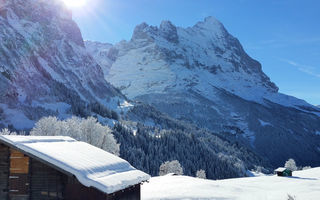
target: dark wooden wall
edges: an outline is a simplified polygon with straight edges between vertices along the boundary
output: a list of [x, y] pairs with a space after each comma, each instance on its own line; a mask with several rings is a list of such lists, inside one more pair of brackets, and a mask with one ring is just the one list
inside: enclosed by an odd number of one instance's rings
[[107, 200], [140, 200], [141, 198], [140, 184], [133, 186], [125, 189], [121, 191], [115, 192], [117, 193], [110, 194], [107, 196]]
[[8, 197], [8, 187], [9, 169], [9, 148], [2, 144], [0, 144], [0, 199], [2, 200], [6, 200]]
[[68, 182], [66, 185], [65, 196], [66, 200], [105, 200], [107, 195], [93, 188], [89, 188], [84, 186], [74, 177], [70, 177], [68, 178]]
[[31, 159], [30, 170], [30, 200], [140, 200], [140, 184], [131, 187], [115, 193], [108, 195], [94, 188], [89, 188], [84, 186], [73, 176], [68, 176], [34, 159]]
[[30, 168], [30, 200], [62, 200], [64, 195], [64, 187], [66, 176], [60, 172], [34, 159], [31, 159]]
[[106, 194], [94, 188], [89, 188], [84, 186], [73, 177], [69, 177], [65, 192], [66, 196], [66, 200], [140, 200], [140, 184], [130, 187], [112, 194]]

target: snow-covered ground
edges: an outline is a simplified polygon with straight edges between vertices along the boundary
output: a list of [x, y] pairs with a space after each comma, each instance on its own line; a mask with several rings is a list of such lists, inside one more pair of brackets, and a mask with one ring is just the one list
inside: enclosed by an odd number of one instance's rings
[[263, 176], [257, 177], [230, 179], [214, 181], [184, 176], [165, 176], [152, 178], [149, 183], [142, 184], [142, 200], [168, 199], [172, 200], [176, 199], [209, 200], [288, 200], [288, 195], [291, 195], [296, 200], [320, 200], [320, 167], [301, 171], [294, 172], [292, 177]]

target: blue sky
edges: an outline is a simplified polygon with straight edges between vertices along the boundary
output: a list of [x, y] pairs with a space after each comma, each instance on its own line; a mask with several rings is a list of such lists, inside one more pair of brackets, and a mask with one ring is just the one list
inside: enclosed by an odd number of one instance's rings
[[250, 56], [262, 63], [263, 70], [279, 87], [281, 92], [307, 100], [310, 104], [320, 104], [320, 0], [217, 0], [90, 0], [85, 8], [73, 9], [73, 17], [80, 27], [84, 39], [104, 42], [115, 43], [123, 39], [130, 40], [135, 25], [145, 22], [152, 25], [159, 25], [162, 20], [170, 20], [176, 25], [182, 27], [192, 26], [197, 22], [202, 20], [207, 16], [213, 16], [222, 22], [231, 34], [239, 39], [244, 48]]

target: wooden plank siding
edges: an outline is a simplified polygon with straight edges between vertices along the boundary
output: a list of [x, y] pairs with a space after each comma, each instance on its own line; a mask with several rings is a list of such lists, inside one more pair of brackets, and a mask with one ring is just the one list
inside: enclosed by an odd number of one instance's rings
[[11, 148], [10, 151], [10, 159], [9, 188], [9, 199], [12, 200], [28, 200], [29, 198], [29, 167], [29, 157], [20, 152], [16, 150]]
[[66, 183], [67, 176], [56, 170], [34, 159], [31, 159], [30, 172], [30, 200], [62, 200], [64, 195], [65, 181]]
[[29, 170], [29, 157], [24, 155], [24, 154], [16, 150], [12, 149], [10, 149], [10, 174], [28, 174]]
[[130, 187], [114, 193], [110, 194], [106, 194], [94, 188], [89, 188], [82, 185], [77, 179], [73, 177], [69, 177], [68, 182], [66, 186], [66, 200], [140, 200], [140, 184]]
[[6, 146], [2, 144], [0, 144], [0, 198], [1, 200], [5, 200], [8, 199], [8, 194], [9, 172], [9, 155], [10, 157], [9, 147]]

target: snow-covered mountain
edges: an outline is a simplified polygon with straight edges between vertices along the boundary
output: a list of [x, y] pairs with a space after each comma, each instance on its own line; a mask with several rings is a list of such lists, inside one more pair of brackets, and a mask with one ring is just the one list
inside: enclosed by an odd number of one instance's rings
[[32, 128], [34, 123], [42, 116], [53, 115], [59, 116], [62, 118], [75, 114], [84, 116], [92, 110], [95, 110], [98, 114], [98, 108], [103, 108], [111, 110], [117, 109], [118, 102], [124, 101], [125, 97], [105, 80], [101, 68], [87, 52], [79, 28], [72, 19], [71, 13], [64, 5], [61, 1], [55, 0], [46, 1], [42, 0], [15, 0], [5, 1], [1, 0], [0, 5], [0, 110], [0, 127], [7, 127], [8, 125], [18, 129]]
[[278, 93], [278, 88], [263, 72], [260, 63], [248, 56], [238, 40], [227, 32], [223, 25], [213, 17], [209, 17], [192, 27], [184, 28], [174, 26], [170, 21], [163, 21], [159, 27], [150, 26], [145, 23], [136, 26], [131, 41], [123, 41], [114, 45], [91, 42], [85, 43], [88, 49], [100, 65], [104, 68], [105, 78], [130, 98], [149, 104], [177, 119], [184, 120], [214, 131], [231, 139], [244, 142], [261, 156], [269, 159], [274, 166], [282, 164], [286, 159], [293, 157], [302, 165], [320, 165], [320, 137], [316, 134], [320, 129], [320, 109], [296, 98]]

